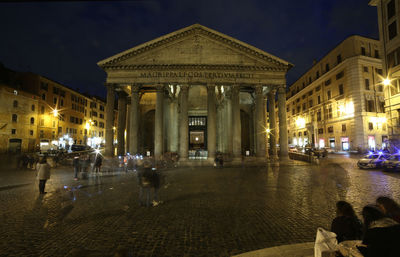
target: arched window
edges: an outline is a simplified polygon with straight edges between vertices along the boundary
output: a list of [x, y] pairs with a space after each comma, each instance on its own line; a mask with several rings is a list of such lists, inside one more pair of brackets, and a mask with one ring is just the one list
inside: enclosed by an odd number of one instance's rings
[[18, 107], [18, 102], [19, 101], [15, 100], [13, 102], [13, 107]]
[[31, 108], [32, 111], [35, 111], [35, 105], [32, 105]]
[[17, 114], [12, 114], [12, 122], [17, 122]]
[[30, 122], [32, 124], [34, 124], [34, 117], [31, 117]]

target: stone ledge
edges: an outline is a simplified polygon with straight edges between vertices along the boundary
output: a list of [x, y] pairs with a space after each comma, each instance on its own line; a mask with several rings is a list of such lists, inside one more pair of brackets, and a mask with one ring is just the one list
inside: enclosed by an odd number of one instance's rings
[[314, 255], [314, 242], [307, 242], [309, 243], [304, 243], [285, 245], [267, 248], [253, 251], [233, 256], [231, 257], [313, 257]]

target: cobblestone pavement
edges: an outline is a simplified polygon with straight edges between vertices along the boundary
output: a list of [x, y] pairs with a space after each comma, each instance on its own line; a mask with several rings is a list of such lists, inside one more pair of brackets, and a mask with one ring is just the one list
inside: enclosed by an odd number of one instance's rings
[[328, 228], [335, 214], [335, 201], [346, 200], [353, 204], [358, 214], [365, 204], [371, 203], [380, 195], [389, 195], [400, 201], [400, 174], [383, 173], [377, 170], [360, 170], [355, 167], [355, 159], [336, 156], [321, 162], [320, 166], [296, 166], [289, 163], [273, 166], [254, 168], [178, 168], [164, 171], [167, 182], [159, 193], [164, 203], [156, 207], [139, 207], [137, 202], [138, 188], [135, 173], [117, 173], [91, 177], [87, 180], [73, 181], [71, 168], [57, 168], [48, 182], [45, 196], [39, 196], [33, 171], [20, 171], [0, 169], [0, 206], [1, 210], [0, 235], [0, 256], [113, 256], [117, 249], [126, 250], [130, 256], [229, 256], [272, 246], [313, 241], [318, 226]]

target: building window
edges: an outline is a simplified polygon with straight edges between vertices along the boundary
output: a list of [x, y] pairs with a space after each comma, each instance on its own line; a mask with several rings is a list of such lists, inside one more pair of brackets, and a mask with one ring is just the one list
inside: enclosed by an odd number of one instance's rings
[[375, 109], [374, 100], [366, 100], [366, 111], [369, 112], [375, 112]]
[[64, 106], [64, 102], [62, 98], [60, 101], [60, 106]]
[[365, 79], [365, 88], [366, 90], [370, 90], [369, 79]]
[[369, 71], [367, 66], [364, 66], [363, 68], [364, 72], [367, 72], [368, 74], [368, 70]]
[[55, 96], [53, 99], [53, 103], [56, 104], [57, 104], [57, 98]]
[[373, 123], [371, 122], [368, 123], [369, 130], [373, 130]]
[[35, 105], [32, 105], [31, 108], [32, 111], [35, 111]]
[[321, 111], [318, 111], [317, 114], [317, 121], [321, 121]]
[[47, 91], [48, 89], [48, 84], [43, 82], [41, 82], [40, 88], [43, 90]]
[[329, 126], [331, 127], [328, 127], [328, 133], [333, 133], [333, 126]]
[[41, 106], [41, 114], [44, 114], [45, 110], [44, 106]]
[[14, 108], [18, 107], [18, 101], [16, 100], [13, 101], [13, 106]]
[[318, 130], [318, 134], [323, 134], [323, 128], [319, 128]]
[[391, 0], [387, 5], [387, 18], [388, 20], [395, 16], [395, 0]]
[[40, 126], [44, 126], [44, 119], [41, 119], [40, 122]]
[[340, 54], [338, 55], [337, 56], [337, 62], [338, 64], [342, 62], [342, 58]]
[[328, 118], [331, 119], [333, 117], [332, 106], [329, 106], [328, 111]]
[[361, 47], [361, 54], [365, 56], [366, 54], [365, 47]]
[[42, 95], [42, 100], [46, 100], [46, 94], [44, 92]]
[[339, 95], [343, 95], [344, 93], [344, 91], [343, 84], [340, 84], [339, 87]]
[[379, 51], [377, 50], [375, 50], [375, 58], [380, 58], [379, 53]]
[[329, 79], [325, 81], [325, 86], [327, 86], [331, 84], [331, 79]]
[[320, 104], [321, 103], [321, 99], [319, 94], [317, 98], [317, 103]]
[[377, 74], [382, 75], [383, 74], [383, 70], [381, 69], [376, 69], [376, 73], [379, 73]]
[[389, 39], [390, 40], [397, 36], [397, 22], [396, 21], [392, 22], [388, 27]]
[[342, 71], [337, 74], [336, 75], [336, 80], [337, 80], [343, 77], [344, 75], [344, 71]]
[[383, 92], [383, 86], [382, 85], [378, 85], [378, 90], [379, 92]]
[[329, 63], [327, 63], [325, 67], [326, 72], [328, 72], [330, 70]]
[[33, 136], [34, 134], [33, 130], [30, 130], [30, 136]]
[[31, 117], [30, 122], [32, 124], [34, 124], [34, 117]]
[[317, 71], [316, 74], [316, 79], [318, 79], [320, 75], [319, 76], [319, 71]]
[[12, 114], [12, 122], [17, 122], [17, 114]]
[[306, 109], [306, 103], [303, 103], [302, 107], [303, 111], [306, 111], [307, 107]]
[[331, 98], [331, 92], [329, 89], [327, 92], [327, 99], [330, 100]]
[[15, 135], [16, 133], [16, 129], [11, 129], [11, 134]]
[[44, 131], [42, 130], [40, 130], [40, 138], [44, 138]]
[[316, 92], [320, 91], [321, 87], [322, 86], [317, 86], [315, 90]]
[[309, 100], [309, 107], [310, 109], [313, 105], [313, 100]]
[[342, 124], [342, 132], [345, 132], [346, 130], [346, 124]]

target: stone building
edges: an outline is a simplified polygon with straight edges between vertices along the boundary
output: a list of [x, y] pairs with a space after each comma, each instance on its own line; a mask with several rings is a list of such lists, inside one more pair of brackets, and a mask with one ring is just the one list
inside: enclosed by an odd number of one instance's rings
[[378, 19], [379, 35], [382, 49], [383, 67], [384, 72], [383, 76], [380, 80], [385, 87], [385, 105], [389, 129], [389, 137], [392, 144], [400, 148], [400, 37], [399, 33], [400, 29], [400, 0], [370, 0], [369, 5], [377, 7]]
[[[105, 140], [105, 103], [102, 99], [81, 93], [57, 82], [40, 75], [28, 72], [18, 72], [12, 71], [4, 67], [0, 67], [1, 99], [3, 99], [0, 104], [1, 111], [0, 118], [0, 132], [3, 136], [1, 140], [0, 151], [5, 152], [21, 151], [26, 152], [37, 150], [41, 142], [46, 143], [65, 148], [73, 144], [87, 144], [93, 147], [103, 145]], [[17, 100], [17, 104], [13, 103]]]
[[37, 111], [38, 107], [39, 97], [33, 94], [19, 90], [1, 83], [0, 86], [0, 153], [4, 153], [8, 152], [15, 153], [23, 151], [24, 152], [29, 152], [34, 150], [36, 146], [38, 115]]
[[[280, 125], [286, 128], [285, 96], [286, 82], [285, 75], [292, 65], [288, 62], [240, 41], [201, 25], [195, 24], [132, 48], [101, 61], [97, 64], [107, 73], [106, 85], [107, 93], [106, 154], [111, 155], [112, 151], [111, 139], [113, 135], [112, 124], [107, 122], [114, 120], [111, 110], [114, 104], [114, 94], [118, 93], [118, 125], [117, 136], [118, 146], [117, 153], [122, 156], [125, 152], [125, 145], [129, 144], [128, 152], [133, 153], [150, 153], [160, 160], [166, 152], [178, 153], [181, 162], [191, 158], [214, 160], [217, 151], [229, 156], [234, 161], [240, 160], [243, 155], [257, 156], [262, 161], [267, 157], [266, 128], [265, 116], [268, 94], [269, 104], [275, 105], [275, 95], [278, 91], [279, 112]], [[287, 158], [287, 130], [281, 129], [280, 155]], [[275, 134], [276, 115], [269, 116], [270, 126]], [[274, 136], [271, 151], [276, 155]], [[125, 132], [128, 136], [125, 144]]]
[[332, 50], [290, 86], [287, 96], [287, 105], [289, 137], [289, 142], [296, 146], [304, 146], [308, 144], [318, 147], [328, 147], [338, 151], [358, 150], [363, 151], [367, 149], [379, 149], [385, 146], [387, 139], [387, 127], [385, 115], [383, 86], [379, 84], [382, 71], [382, 65], [379, 41], [355, 35], [347, 38]]

